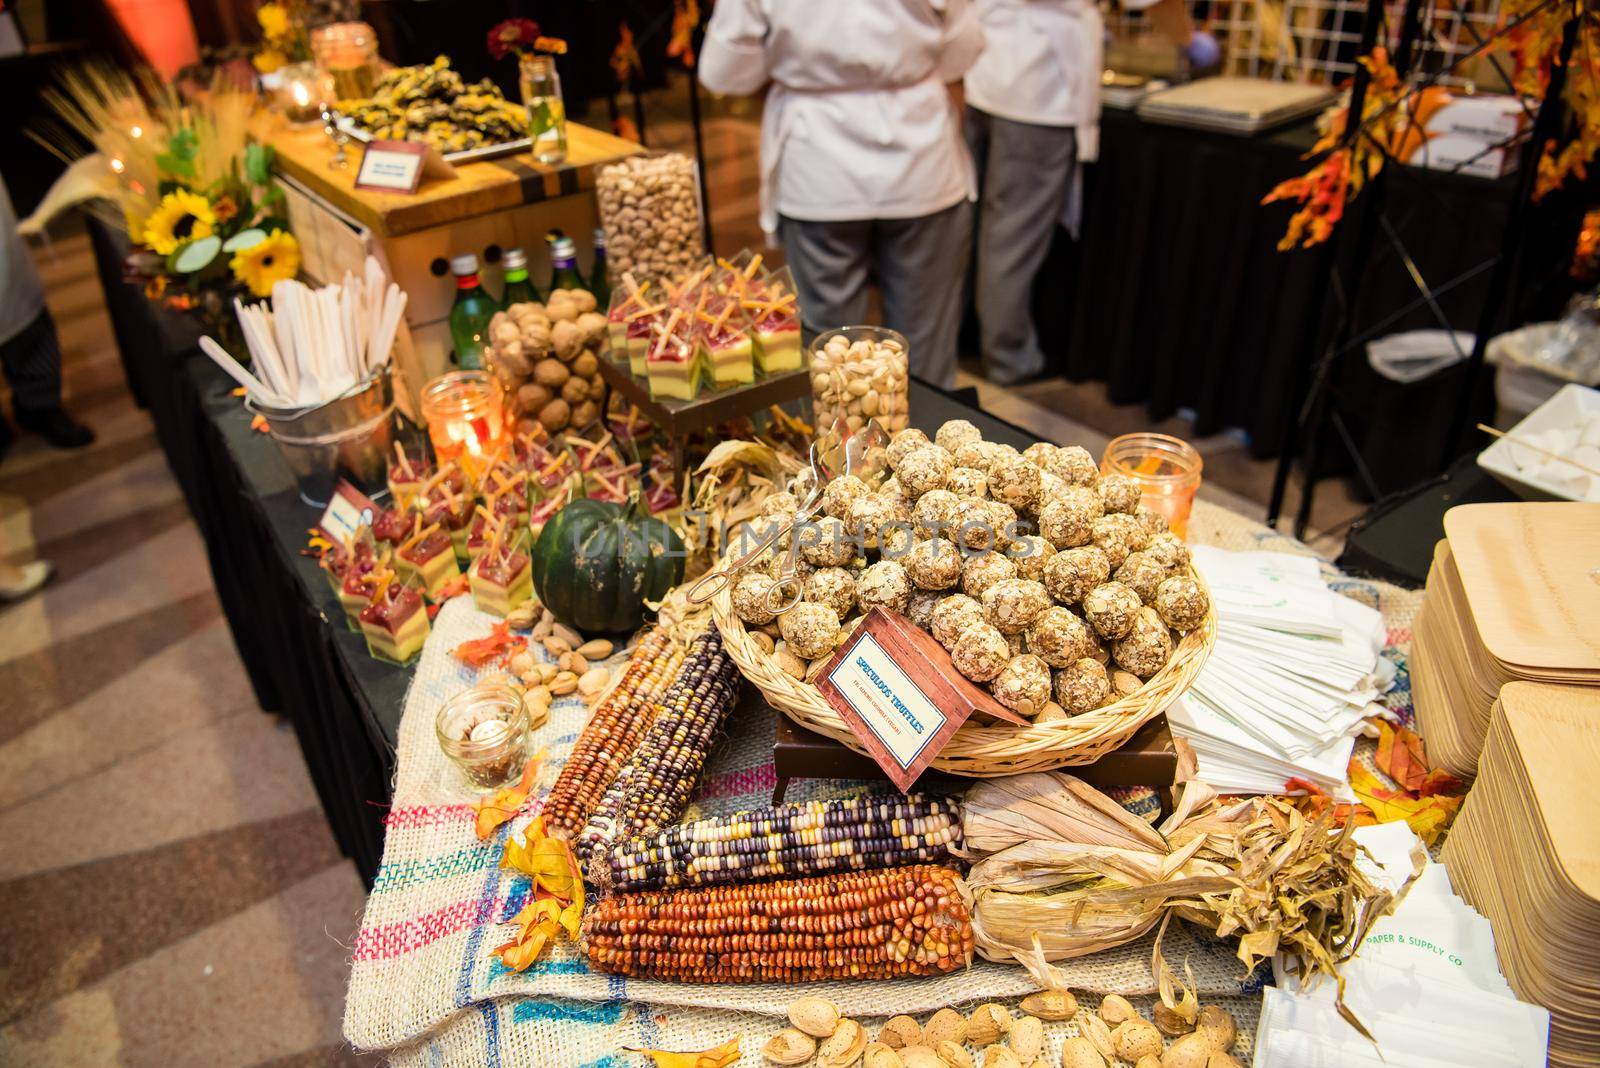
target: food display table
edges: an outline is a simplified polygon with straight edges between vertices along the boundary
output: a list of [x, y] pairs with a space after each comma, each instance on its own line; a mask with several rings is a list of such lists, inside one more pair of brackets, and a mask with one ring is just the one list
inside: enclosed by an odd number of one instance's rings
[[368, 252], [378, 257], [391, 277], [408, 295], [404, 330], [395, 352], [411, 396], [444, 368], [451, 347], [447, 322], [456, 290], [447, 270], [449, 257], [471, 251], [494, 274], [501, 251], [518, 246], [528, 252], [530, 275], [542, 283], [550, 273], [545, 234], [554, 228], [572, 236], [586, 257], [592, 253], [590, 239], [598, 220], [594, 192], [596, 167], [642, 151], [640, 145], [579, 124], [569, 124], [569, 156], [560, 166], [538, 164], [526, 153], [454, 165], [455, 178], [424, 177], [415, 195], [354, 188], [364, 147], [352, 140], [340, 166], [335, 145], [319, 126], [292, 128], [274, 116], [257, 127], [256, 136], [274, 148], [279, 176], [285, 180], [290, 219], [303, 248], [305, 274], [321, 282], [335, 281], [348, 269], [359, 275]]

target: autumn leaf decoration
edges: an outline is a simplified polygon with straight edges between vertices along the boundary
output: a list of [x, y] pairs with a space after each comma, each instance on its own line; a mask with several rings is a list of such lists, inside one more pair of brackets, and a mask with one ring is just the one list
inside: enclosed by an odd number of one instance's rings
[[1347, 767], [1351, 786], [1359, 800], [1359, 804], [1336, 804], [1319, 786], [1302, 779], [1289, 779], [1284, 788], [1288, 791], [1304, 791], [1305, 796], [1291, 800], [1295, 807], [1313, 817], [1328, 809], [1333, 824], [1362, 826], [1403, 820], [1428, 846], [1434, 844], [1454, 819], [1464, 799], [1466, 786], [1446, 771], [1428, 766], [1421, 736], [1405, 728], [1397, 728], [1383, 720], [1374, 720], [1380, 738], [1371, 764], [1397, 786], [1391, 787], [1355, 758]]
[[474, 828], [477, 839], [485, 842], [495, 830], [515, 816], [526, 802], [546, 753], [546, 749], [540, 749], [528, 762], [518, 782], [478, 798], [473, 805], [476, 814]]
[[1586, 180], [1589, 165], [1600, 150], [1600, 13], [1580, 0], [1503, 0], [1500, 6], [1501, 46], [1512, 57], [1512, 83], [1519, 94], [1541, 101], [1547, 93], [1568, 22], [1579, 18], [1571, 59], [1567, 67], [1563, 91], [1568, 107], [1569, 138], [1564, 145], [1554, 137], [1542, 145], [1533, 197], [1537, 200], [1572, 179]]
[[1405, 88], [1382, 46], [1360, 60], [1371, 76], [1363, 102], [1363, 117], [1354, 137], [1346, 137], [1349, 120], [1348, 106], [1335, 113], [1325, 132], [1305, 158], [1327, 154], [1305, 174], [1280, 183], [1260, 202], [1264, 205], [1290, 199], [1300, 204], [1277, 247], [1282, 252], [1296, 247], [1309, 248], [1327, 241], [1342, 216], [1346, 205], [1382, 167], [1386, 156], [1400, 149], [1415, 124], [1413, 115], [1399, 104]]
[[511, 634], [507, 623], [503, 621], [494, 625], [490, 633], [484, 637], [464, 642], [451, 651], [454, 657], [470, 667], [481, 668], [491, 664], [503, 662], [527, 648], [527, 637]]
[[681, 1052], [664, 1050], [624, 1048], [623, 1052], [640, 1054], [649, 1057], [657, 1068], [724, 1068], [737, 1062], [740, 1057], [739, 1039], [735, 1038], [715, 1048], [693, 1052]]
[[515, 938], [494, 950], [508, 969], [519, 973], [531, 966], [559, 933], [564, 931], [569, 940], [576, 940], [579, 932], [585, 891], [579, 866], [567, 843], [546, 833], [544, 819], [541, 814], [530, 822], [521, 841], [514, 838], [507, 840], [501, 862], [501, 867], [527, 874], [533, 880], [533, 893], [527, 903], [511, 920], [518, 928]]

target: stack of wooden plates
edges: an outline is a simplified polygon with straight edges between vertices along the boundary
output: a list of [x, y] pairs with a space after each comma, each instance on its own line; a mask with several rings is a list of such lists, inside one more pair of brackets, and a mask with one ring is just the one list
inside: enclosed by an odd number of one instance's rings
[[1600, 908], [1600, 701], [1600, 690], [1513, 681], [1501, 690], [1479, 763], [1479, 775], [1440, 855], [1457, 892], [1491, 921], [1500, 968], [1519, 998], [1545, 1006], [1551, 1013], [1549, 1061], [1557, 1066], [1600, 1063]]
[[1505, 684], [1519, 680], [1600, 687], [1600, 505], [1568, 503], [1471, 504], [1451, 509], [1445, 516], [1446, 539], [1438, 544], [1422, 607], [1414, 623], [1411, 668], [1414, 704], [1431, 760], [1460, 777], [1474, 776], [1496, 698]]

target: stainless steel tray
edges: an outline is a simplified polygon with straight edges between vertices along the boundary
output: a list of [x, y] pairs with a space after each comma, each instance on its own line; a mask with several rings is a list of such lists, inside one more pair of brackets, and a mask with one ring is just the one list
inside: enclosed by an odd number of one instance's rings
[[[444, 161], [451, 164], [484, 161], [516, 154], [530, 150], [532, 143], [530, 138], [524, 137], [512, 141], [440, 154]], [[348, 116], [340, 115], [337, 120], [338, 129], [355, 140], [365, 145], [375, 139], [370, 132], [360, 127]]]

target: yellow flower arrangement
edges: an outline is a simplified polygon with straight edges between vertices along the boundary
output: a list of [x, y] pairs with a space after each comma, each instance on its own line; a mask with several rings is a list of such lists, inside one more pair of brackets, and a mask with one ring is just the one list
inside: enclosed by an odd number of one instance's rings
[[145, 222], [143, 238], [146, 246], [159, 255], [169, 255], [184, 243], [213, 234], [216, 218], [206, 197], [184, 190], [178, 190], [164, 196]]
[[257, 52], [251, 57], [252, 64], [260, 74], [269, 74], [288, 64], [287, 57], [281, 52], [275, 49], [268, 48]]
[[276, 282], [293, 278], [298, 272], [301, 261], [299, 245], [294, 235], [275, 229], [267, 237], [254, 245], [235, 254], [229, 264], [236, 278], [247, 286], [253, 295], [260, 297], [268, 296]]
[[269, 38], [281, 38], [289, 32], [289, 17], [284, 8], [278, 3], [269, 2], [258, 8], [256, 14], [258, 23], [264, 35]]

